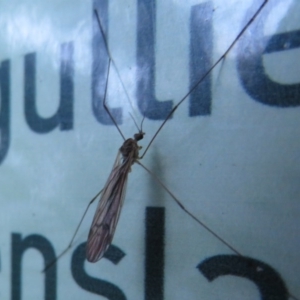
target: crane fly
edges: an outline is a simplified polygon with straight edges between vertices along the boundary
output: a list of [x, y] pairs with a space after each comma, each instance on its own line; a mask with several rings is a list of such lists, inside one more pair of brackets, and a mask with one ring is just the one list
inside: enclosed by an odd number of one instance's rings
[[105, 185], [102, 192], [89, 232], [86, 250], [86, 257], [88, 261], [95, 262], [101, 259], [111, 243], [114, 235], [126, 192], [126, 188], [128, 179], [128, 175], [131, 170], [131, 166], [136, 162], [149, 172], [154, 178], [170, 195], [177, 204], [198, 223], [234, 252], [239, 255], [241, 255], [238, 251], [191, 213], [182, 204], [158, 178], [154, 174], [137, 160], [144, 156], [155, 138], [166, 122], [173, 114], [178, 107], [196, 88], [226, 55], [264, 7], [267, 2], [265, 0], [262, 4], [219, 60], [202, 76], [194, 86], [178, 103], [172, 110], [151, 139], [142, 156], [139, 158], [139, 151], [142, 147], [138, 145], [138, 141], [142, 140], [145, 134], [140, 128], [138, 133], [134, 135], [134, 138], [125, 139], [109, 110], [105, 103], [110, 68], [112, 59], [102, 25], [97, 10], [95, 12], [99, 26], [104, 42], [109, 59], [106, 84], [103, 105], [125, 141], [119, 150], [114, 165]]
[[[142, 125], [133, 138], [125, 139], [125, 138], [106, 105], [105, 101], [107, 92], [109, 73], [112, 64], [117, 68], [112, 59], [110, 53], [102, 25], [97, 10], [94, 10], [109, 59], [107, 73], [103, 106], [123, 138], [124, 142], [119, 150], [111, 172], [104, 187], [89, 203], [79, 223], [67, 248], [52, 262], [45, 267], [44, 272], [71, 248], [75, 237], [88, 210], [91, 204], [101, 195], [89, 232], [86, 250], [86, 257], [88, 261], [95, 262], [101, 259], [112, 242], [113, 238], [120, 215], [121, 209], [124, 201], [129, 173], [133, 164], [137, 163], [149, 173], [159, 185], [163, 187], [165, 190], [180, 207], [183, 210], [199, 224], [236, 254], [240, 256], [243, 255], [183, 206], [179, 199], [168, 189], [161, 180], [138, 160], [143, 158], [157, 135], [177, 109], [212, 71], [226, 56], [240, 38], [260, 13], [269, 0], [264, 0], [260, 6], [223, 54], [202, 76], [187, 93], [173, 108], [159, 127], [146, 147], [142, 155], [139, 157], [139, 151], [142, 147], [138, 145], [138, 141], [142, 140], [145, 134], [142, 130]], [[118, 70], [117, 73], [121, 81]]]

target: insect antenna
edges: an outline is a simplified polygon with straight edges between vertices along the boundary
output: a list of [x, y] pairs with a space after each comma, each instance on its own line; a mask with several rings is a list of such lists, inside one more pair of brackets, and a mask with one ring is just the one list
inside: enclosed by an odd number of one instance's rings
[[145, 115], [143, 118], [141, 122], [141, 126], [140, 127], [138, 126], [136, 121], [131, 113], [129, 113], [137, 129], [139, 133], [143, 133], [144, 136], [145, 134], [142, 129], [143, 124], [145, 117]]

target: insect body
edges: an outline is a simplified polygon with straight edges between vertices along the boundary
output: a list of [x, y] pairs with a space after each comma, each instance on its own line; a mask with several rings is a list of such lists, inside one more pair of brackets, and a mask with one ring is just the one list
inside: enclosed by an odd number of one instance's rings
[[131, 167], [139, 157], [139, 149], [141, 149], [137, 142], [143, 138], [144, 133], [141, 131], [133, 136], [135, 137], [127, 139], [120, 148], [112, 170], [103, 190], [90, 230], [87, 243], [86, 254], [87, 261], [95, 262], [102, 258], [105, 252], [111, 244], [119, 218], [125, 195], [129, 171], [131, 171]]

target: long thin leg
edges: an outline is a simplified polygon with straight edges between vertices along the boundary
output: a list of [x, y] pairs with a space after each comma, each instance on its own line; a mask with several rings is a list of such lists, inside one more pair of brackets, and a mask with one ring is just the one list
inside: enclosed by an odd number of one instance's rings
[[269, 0], [264, 0], [264, 1], [259, 8], [250, 19], [237, 36], [221, 57], [208, 69], [205, 73], [195, 84], [189, 91], [174, 107], [163, 122], [162, 123], [150, 141], [142, 155], [141, 154], [140, 159], [144, 157], [152, 143], [165, 124], [171, 117], [177, 109], [186, 99], [198, 86], [212, 71], [226, 56], [233, 47], [248, 28], [253, 22], [267, 3], [268, 1]]
[[211, 229], [204, 223], [200, 220], [192, 213], [187, 209], [185, 207], [181, 202], [166, 186], [158, 177], [139, 161], [136, 161], [137, 165], [138, 164], [146, 170], [155, 180], [171, 197], [182, 210], [186, 213], [192, 218], [206, 230], [216, 238], [230, 249], [236, 254], [240, 256], [242, 256], [242, 254], [235, 248], [226, 241], [221, 237], [214, 231]]
[[103, 189], [95, 195], [90, 201], [85, 210], [82, 216], [80, 221], [77, 226], [75, 231], [67, 247], [51, 262], [41, 271], [44, 272], [45, 272], [61, 258], [72, 246], [75, 238], [82, 223], [90, 206], [98, 197], [102, 193]]
[[[108, 56], [113, 65], [120, 82], [125, 93], [126, 97], [132, 108], [133, 108], [132, 102], [130, 98], [126, 88], [119, 71], [111, 55], [108, 44], [103, 27], [97, 10], [95, 9], [94, 11], [100, 30], [104, 43]], [[113, 122], [116, 126], [118, 130], [123, 138], [125, 141], [125, 139], [122, 133], [113, 117], [109, 111], [109, 110], [105, 103], [104, 106], [109, 115]]]
[[[166, 186], [158, 177], [139, 161], [134, 161], [138, 164], [148, 172], [163, 189], [167, 192], [180, 208], [199, 224], [206, 230], [222, 243], [225, 245], [236, 254], [239, 256], [244, 256], [238, 250], [226, 241], [221, 237], [213, 230], [200, 220], [192, 213], [187, 209], [185, 207], [181, 202]], [[289, 296], [296, 300], [300, 300], [297, 297], [289, 292]]]

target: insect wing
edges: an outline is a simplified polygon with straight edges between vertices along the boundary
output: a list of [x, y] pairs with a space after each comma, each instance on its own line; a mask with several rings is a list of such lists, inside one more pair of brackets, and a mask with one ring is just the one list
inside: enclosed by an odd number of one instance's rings
[[87, 261], [95, 262], [102, 258], [112, 241], [123, 203], [124, 197], [126, 193], [126, 190], [128, 175], [132, 163], [130, 158], [123, 162], [121, 153], [119, 151], [113, 168], [104, 188], [97, 208], [94, 217], [90, 230], [87, 243], [86, 254]]

